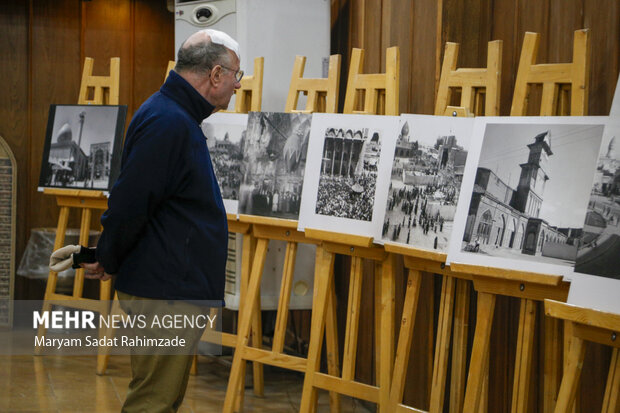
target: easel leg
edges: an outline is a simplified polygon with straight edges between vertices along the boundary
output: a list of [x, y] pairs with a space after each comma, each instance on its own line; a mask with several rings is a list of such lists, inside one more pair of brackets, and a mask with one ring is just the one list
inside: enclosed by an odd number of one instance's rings
[[[90, 225], [92, 213], [92, 209], [84, 208], [82, 211], [81, 223], [79, 241], [80, 245], [88, 246], [89, 237], [90, 233]], [[81, 267], [75, 271], [75, 275], [73, 293], [73, 298], [81, 298], [83, 294], [84, 280], [84, 271]]]
[[534, 339], [534, 333], [536, 314], [536, 303], [530, 299], [521, 299], [516, 359], [511, 412], [516, 413], [525, 413], [528, 409], [529, 393], [532, 365], [532, 358]]
[[353, 381], [355, 374], [355, 368], [356, 362], [359, 320], [359, 314], [361, 298], [363, 271], [363, 260], [359, 257], [351, 257], [351, 276], [349, 286], [347, 316], [345, 331], [345, 338], [343, 354], [342, 375], [342, 379], [348, 381]]
[[602, 413], [616, 413], [620, 411], [620, 351], [618, 348], [614, 348], [612, 354], [609, 372], [603, 404]]
[[[328, 371], [329, 375], [336, 377], [340, 376], [338, 340], [337, 317], [336, 307], [337, 303], [335, 291], [335, 288], [332, 281], [329, 286], [328, 303], [327, 309], [325, 334], [327, 361]], [[341, 410], [340, 394], [336, 392], [329, 392], [330, 404], [330, 412], [335, 413], [339, 413]], [[316, 404], [312, 408], [316, 409]]]
[[411, 351], [411, 346], [420, 290], [421, 278], [421, 272], [410, 268], [409, 272], [404, 302], [401, 322], [394, 365], [394, 369], [390, 397], [390, 411], [396, 411], [398, 405], [402, 403], [408, 364]]
[[378, 352], [377, 357], [379, 361], [377, 372], [377, 383], [380, 391], [378, 411], [388, 413], [392, 411], [389, 406], [390, 390], [393, 362], [394, 334], [394, 321], [395, 303], [394, 299], [395, 287], [394, 282], [395, 258], [394, 254], [389, 254], [386, 260], [382, 263], [377, 262], [375, 265], [375, 319], [379, 321], [375, 333]]
[[317, 392], [313, 382], [315, 372], [319, 371], [320, 364], [321, 346], [323, 338], [323, 334], [328, 296], [333, 277], [333, 272], [334, 254], [325, 251], [322, 246], [317, 246], [317, 254], [315, 270], [315, 286], [313, 296], [313, 309], [311, 321], [311, 329], [307, 363], [300, 408], [300, 413], [309, 413], [314, 405], [316, 404]]
[[[64, 206], [60, 208], [59, 216], [54, 245], [54, 251], [62, 247], [64, 243], [69, 214], [69, 208]], [[50, 271], [48, 277], [42, 310], [44, 312], [50, 311], [52, 307], [49, 301], [55, 293], [57, 281], [57, 273], [53, 271]], [[37, 335], [40, 339], [45, 335], [46, 329], [42, 323], [38, 329]], [[40, 354], [42, 346], [35, 347], [35, 354]]]
[[554, 413], [568, 413], [572, 408], [575, 398], [585, 355], [585, 347], [584, 342], [580, 337], [573, 336], [571, 339], [569, 354], [567, 360], [564, 373], [559, 392]]
[[[98, 355], [97, 366], [96, 375], [104, 375], [107, 369], [109, 358], [109, 347], [104, 347], [101, 354]], [[114, 315], [118, 315], [123, 314], [117, 296], [115, 292], [113, 299], [111, 307], [109, 314]], [[109, 297], [111, 286], [111, 281], [105, 281], [101, 282], [100, 299], [102, 300], [106, 299], [105, 296]], [[109, 328], [103, 333], [111, 338], [114, 337], [115, 332], [114, 328]]]
[[460, 279], [456, 279], [456, 296], [454, 308], [454, 326], [452, 348], [452, 360], [451, 383], [449, 413], [461, 413], [462, 411], [466, 382], [466, 365], [469, 323], [469, 314], [471, 287], [471, 281]]
[[252, 264], [252, 269], [246, 297], [246, 305], [242, 309], [240, 316], [239, 329], [237, 335], [237, 341], [224, 404], [223, 408], [223, 412], [228, 413], [232, 413], [235, 406], [235, 400], [237, 396], [242, 378], [240, 374], [244, 372], [242, 366], [245, 363], [243, 351], [249, 340], [251, 319], [255, 308], [255, 303], [258, 299], [260, 283], [262, 278], [262, 272], [267, 252], [268, 240], [264, 239], [258, 239], [256, 247], [255, 258]]
[[437, 336], [435, 346], [435, 355], [433, 369], [430, 405], [429, 411], [435, 413], [443, 412], [443, 407], [450, 346], [450, 335], [452, 327], [452, 320], [454, 312], [454, 293], [456, 280], [454, 277], [444, 276], [442, 282], [442, 286], [438, 319]]
[[480, 402], [485, 372], [485, 366], [487, 357], [489, 350], [490, 336], [496, 298], [494, 294], [479, 292], [478, 297], [477, 320], [468, 378], [463, 410], [465, 412], [477, 412]]
[[562, 323], [559, 319], [551, 317], [544, 317], [544, 375], [544, 379], [543, 412], [553, 412], [562, 376], [562, 361], [560, 357], [562, 353], [563, 345], [561, 330]]

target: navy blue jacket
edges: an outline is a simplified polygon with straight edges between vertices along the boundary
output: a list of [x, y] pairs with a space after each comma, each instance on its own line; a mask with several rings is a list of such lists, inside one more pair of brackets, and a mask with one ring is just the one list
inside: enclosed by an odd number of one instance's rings
[[103, 230], [97, 246], [97, 258], [107, 273], [116, 274], [115, 289], [137, 296], [162, 299], [221, 300], [224, 296], [225, 270], [228, 238], [226, 214], [206, 143], [200, 124], [215, 109], [191, 85], [175, 72], [171, 71], [167, 80], [158, 92], [151, 96], [136, 112], [127, 131], [122, 158], [120, 175], [110, 193], [108, 208], [101, 218]]

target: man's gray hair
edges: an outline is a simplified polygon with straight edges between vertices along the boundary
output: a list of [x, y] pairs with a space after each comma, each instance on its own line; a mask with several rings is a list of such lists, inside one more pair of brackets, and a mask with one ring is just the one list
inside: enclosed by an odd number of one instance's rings
[[213, 68], [216, 64], [221, 64], [230, 65], [230, 51], [223, 45], [214, 43], [210, 40], [200, 41], [190, 45], [182, 44], [178, 52], [176, 64], [174, 70], [178, 73], [185, 71], [195, 72], [204, 74]]

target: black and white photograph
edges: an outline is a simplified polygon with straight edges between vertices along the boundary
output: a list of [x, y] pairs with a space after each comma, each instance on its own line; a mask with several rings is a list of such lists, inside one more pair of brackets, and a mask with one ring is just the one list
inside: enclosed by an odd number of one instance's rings
[[605, 118], [585, 117], [546, 117], [532, 118], [477, 118], [473, 136], [478, 146], [469, 155], [451, 243], [449, 261], [542, 273], [565, 275], [572, 272], [584, 229], [584, 221], [602, 136]]
[[109, 191], [119, 174], [122, 148], [122, 143], [127, 109], [126, 106], [80, 105], [51, 105], [49, 112], [48, 122], [39, 183], [39, 188], [71, 188]]
[[304, 114], [270, 112], [251, 112], [248, 117], [246, 137], [244, 146], [243, 165], [244, 170], [240, 188], [239, 213], [243, 214], [297, 220], [299, 215], [302, 190], [312, 115]]
[[[355, 235], [377, 226], [377, 222], [382, 222], [384, 211], [378, 211], [377, 205], [384, 205], [389, 183], [389, 171], [398, 125], [398, 117], [314, 114], [311, 137], [311, 147], [302, 202], [306, 219], [300, 218], [300, 223], [309, 227], [340, 232], [350, 227]], [[374, 236], [373, 231], [362, 235]]]
[[474, 123], [474, 118], [415, 115], [400, 115], [400, 131], [397, 138], [384, 222], [379, 237], [383, 242], [405, 244], [419, 249], [430, 250], [442, 253], [447, 253], [455, 215]]
[[567, 302], [572, 305], [620, 314], [620, 301], [617, 296], [620, 289], [620, 149], [620, 77], [619, 77], [607, 124], [604, 131], [593, 183], [582, 237], [575, 265], [575, 272], [571, 278], [571, 284]]
[[227, 214], [238, 214], [239, 191], [244, 172], [243, 155], [248, 117], [248, 114], [222, 113], [215, 113], [204, 120], [201, 126], [207, 140], [207, 144], [226, 210]]

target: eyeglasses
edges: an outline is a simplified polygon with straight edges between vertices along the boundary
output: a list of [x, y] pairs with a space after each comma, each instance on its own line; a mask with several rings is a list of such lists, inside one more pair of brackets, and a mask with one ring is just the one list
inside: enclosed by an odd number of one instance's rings
[[236, 82], [240, 82], [242, 79], [244, 75], [244, 74], [243, 70], [240, 69], [235, 71], [235, 70], [232, 69], [227, 67], [220, 64], [221, 67], [234, 73], [234, 77], [236, 81]]

